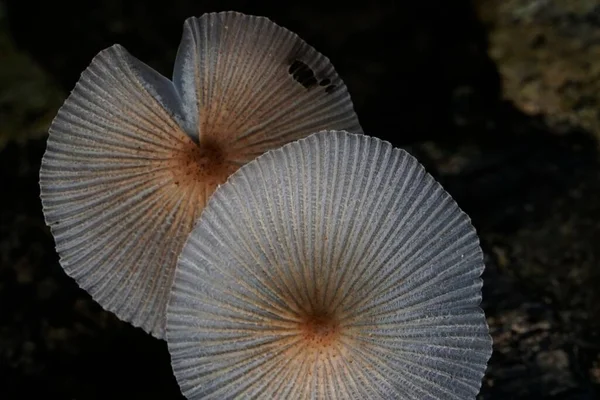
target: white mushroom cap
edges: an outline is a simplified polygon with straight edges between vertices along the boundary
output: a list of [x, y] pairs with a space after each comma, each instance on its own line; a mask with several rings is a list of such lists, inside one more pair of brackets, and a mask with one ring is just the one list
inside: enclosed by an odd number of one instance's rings
[[264, 399], [475, 399], [493, 347], [484, 314], [479, 306], [481, 299], [483, 256], [474, 227], [450, 196], [410, 154], [376, 138], [344, 132], [324, 131], [268, 152], [241, 168], [216, 190], [184, 247], [178, 263], [167, 314], [167, 338], [174, 372], [184, 395], [189, 399], [259, 398]]
[[187, 20], [175, 65], [173, 81], [168, 80], [117, 45], [100, 52], [85, 71], [53, 122], [40, 174], [41, 195], [45, 218], [52, 231], [63, 269], [103, 307], [157, 337], [164, 337], [166, 304], [177, 258], [189, 233], [214, 189], [242, 165], [264, 152], [322, 129], [346, 129], [357, 132], [361, 130], [346, 88], [328, 60], [293, 33], [264, 18], [225, 11]]

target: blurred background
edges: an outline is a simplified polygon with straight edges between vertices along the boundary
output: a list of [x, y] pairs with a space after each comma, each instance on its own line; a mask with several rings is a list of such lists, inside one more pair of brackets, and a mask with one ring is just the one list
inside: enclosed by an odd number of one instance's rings
[[106, 313], [60, 269], [52, 237], [44, 223], [39, 199], [38, 174], [49, 125], [57, 110], [95, 54], [118, 42], [140, 59], [170, 77], [184, 19], [211, 11], [234, 10], [267, 17], [291, 30], [330, 58], [348, 87], [365, 132], [391, 141], [417, 156], [469, 214], [479, 232], [486, 257], [484, 306], [494, 341], [494, 352], [481, 390], [480, 399], [600, 399], [600, 160], [598, 155], [600, 132], [600, 0], [461, 0], [337, 2], [308, 0], [293, 2], [276, 1], [172, 0], [156, 4], [140, 0], [116, 1], [0, 0], [0, 399], [50, 398], [55, 399], [181, 399], [171, 368], [166, 345]]

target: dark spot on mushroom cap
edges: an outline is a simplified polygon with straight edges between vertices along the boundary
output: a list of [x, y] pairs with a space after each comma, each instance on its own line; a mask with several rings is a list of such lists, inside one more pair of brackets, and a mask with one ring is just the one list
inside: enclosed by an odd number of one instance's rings
[[307, 89], [316, 86], [318, 82], [315, 76], [313, 69], [303, 62], [297, 59], [295, 59], [290, 65], [288, 69], [288, 73], [299, 83]]
[[325, 90], [326, 93], [329, 94], [333, 93], [336, 90], [337, 86], [332, 84], [328, 86], [327, 86]]

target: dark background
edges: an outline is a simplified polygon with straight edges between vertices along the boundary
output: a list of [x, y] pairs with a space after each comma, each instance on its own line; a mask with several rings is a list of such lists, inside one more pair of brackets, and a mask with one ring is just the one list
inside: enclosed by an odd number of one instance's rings
[[[596, 69], [600, 70], [596, 48], [600, 42], [600, 8], [591, 1], [492, 0], [373, 1], [356, 3], [323, 1], [194, 1], [172, 0], [155, 5], [143, 0], [90, 2], [0, 0], [0, 135], [4, 136], [0, 153], [0, 399], [26, 399], [40, 396], [59, 399], [181, 399], [170, 365], [166, 345], [104, 312], [61, 271], [51, 235], [43, 222], [37, 180], [48, 122], [95, 54], [116, 42], [169, 77], [185, 18], [211, 11], [234, 10], [267, 17], [292, 31], [330, 58], [349, 89], [365, 133], [384, 138], [416, 155], [473, 219], [486, 255], [484, 306], [495, 345], [480, 397], [484, 399], [593, 399], [600, 398], [600, 168], [598, 162], [599, 114]], [[30, 79], [26, 65], [36, 65]]]

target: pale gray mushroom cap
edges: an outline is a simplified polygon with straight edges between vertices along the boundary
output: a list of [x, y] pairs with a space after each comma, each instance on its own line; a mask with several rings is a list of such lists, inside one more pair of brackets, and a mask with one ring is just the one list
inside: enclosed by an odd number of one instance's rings
[[329, 60], [292, 33], [267, 19], [224, 11], [186, 20], [171, 82], [117, 45], [100, 52], [85, 71], [53, 122], [40, 173], [41, 196], [45, 218], [52, 231], [63, 269], [103, 307], [157, 337], [164, 338], [165, 310], [177, 258], [188, 235], [214, 189], [242, 165], [264, 152], [323, 129], [344, 129], [361, 132], [348, 92]]
[[189, 399], [257, 398], [262, 399], [475, 399], [493, 348], [485, 317], [480, 307], [484, 263], [479, 241], [468, 216], [410, 154], [376, 138], [327, 130], [268, 152], [241, 168], [216, 190], [188, 239], [179, 259], [167, 313], [167, 339], [174, 372], [184, 395]]

